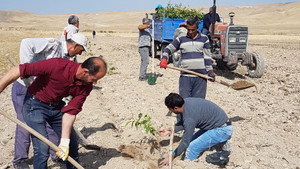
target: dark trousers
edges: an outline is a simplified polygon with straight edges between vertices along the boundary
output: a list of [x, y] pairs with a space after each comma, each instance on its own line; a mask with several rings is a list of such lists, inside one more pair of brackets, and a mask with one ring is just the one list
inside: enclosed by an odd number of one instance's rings
[[207, 80], [200, 77], [194, 77], [180, 76], [179, 83], [179, 93], [182, 98], [193, 97], [201, 98], [205, 99], [206, 95], [207, 84]]
[[[14, 158], [12, 162], [14, 165], [21, 162], [25, 161], [28, 159], [28, 155], [30, 144], [30, 133], [26, 130], [21, 127], [22, 126], [16, 125], [15, 137], [14, 154]], [[12, 99], [15, 111], [16, 111], [17, 115], [17, 119], [24, 123], [25, 123], [24, 119], [23, 118], [22, 109], [25, 96], [27, 92], [27, 87], [23, 86], [23, 85], [16, 81], [13, 83], [12, 92]], [[49, 124], [46, 124], [46, 127], [48, 138], [51, 142], [57, 145], [59, 144], [59, 140], [57, 135], [53, 130]], [[50, 155], [52, 159], [52, 160], [56, 160], [58, 158], [55, 153], [54, 149], [50, 149]]]
[[[49, 105], [42, 102], [38, 100], [38, 99], [27, 93], [24, 101], [23, 110], [23, 115], [24, 119], [28, 126], [29, 126], [42, 135], [47, 138], [46, 123], [50, 125], [59, 137], [61, 139], [62, 121], [62, 117], [63, 115], [60, 110], [65, 104], [62, 100], [58, 105], [54, 106]], [[35, 136], [31, 135], [32, 137], [32, 141], [34, 149], [34, 169], [47, 169], [47, 161], [49, 157], [49, 146]], [[74, 160], [78, 161], [78, 147], [77, 136], [73, 128], [72, 129], [70, 139], [69, 150], [69, 154]], [[66, 161], [67, 169], [73, 169], [77, 168], [70, 163]]]

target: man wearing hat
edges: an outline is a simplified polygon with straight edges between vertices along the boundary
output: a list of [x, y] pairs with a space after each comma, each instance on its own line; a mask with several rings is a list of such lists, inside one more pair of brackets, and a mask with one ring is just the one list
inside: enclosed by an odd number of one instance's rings
[[[54, 58], [63, 58], [67, 56], [73, 57], [77, 54], [81, 54], [83, 50], [87, 50], [86, 43], [87, 45], [86, 39], [83, 35], [79, 34], [75, 35], [75, 36], [63, 45], [60, 41], [54, 38], [28, 38], [21, 41], [19, 57], [20, 59], [20, 64], [28, 63], [32, 63], [43, 60]], [[15, 151], [14, 158], [12, 162], [14, 167], [17, 169], [29, 169], [27, 162], [28, 158], [28, 154], [30, 143], [30, 133], [21, 127], [17, 125], [15, 135]], [[30, 85], [28, 81], [21, 78], [19, 78], [13, 83], [12, 92], [12, 99], [16, 113], [17, 113], [17, 119], [25, 123], [23, 118], [22, 111], [24, 99], [27, 92], [27, 87]], [[47, 123], [46, 127], [49, 140], [55, 144], [58, 144], [59, 140], [56, 134]], [[57, 160], [54, 150], [50, 150], [50, 155], [53, 160]], [[29, 77], [30, 81], [33, 81], [33, 77]]]
[[[83, 104], [93, 88], [93, 84], [96, 84], [98, 80], [105, 76], [107, 69], [107, 64], [101, 57], [90, 57], [82, 63], [77, 63], [61, 58], [56, 58], [30, 63], [21, 64], [10, 69], [0, 80], [0, 93], [11, 83], [19, 77], [26, 78], [33, 76], [37, 76], [33, 82], [28, 88], [24, 101], [22, 113], [26, 124], [45, 137], [47, 137], [46, 128], [45, 124], [48, 123], [60, 138], [60, 142], [59, 147], [61, 150], [55, 153], [63, 160], [67, 160], [69, 154], [74, 159], [78, 161], [78, 145], [76, 133], [73, 129], [73, 124], [76, 118], [76, 116], [82, 109]], [[36, 137], [32, 136], [32, 141], [34, 149], [34, 156], [33, 161], [35, 169], [47, 169], [47, 163], [49, 156], [49, 146]], [[62, 98], [71, 95], [74, 97], [65, 107], [65, 102], [62, 101]], [[76, 169], [71, 163], [67, 162], [67, 169]]]

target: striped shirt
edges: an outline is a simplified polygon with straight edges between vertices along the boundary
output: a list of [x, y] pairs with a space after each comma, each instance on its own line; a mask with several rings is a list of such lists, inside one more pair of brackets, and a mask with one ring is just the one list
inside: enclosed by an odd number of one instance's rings
[[[170, 57], [175, 51], [180, 50], [181, 52], [181, 63], [180, 67], [186, 69], [193, 71], [198, 73], [205, 74], [205, 75], [213, 71], [212, 64], [210, 48], [209, 40], [207, 36], [199, 33], [197, 37], [193, 39], [188, 36], [184, 36], [176, 38], [176, 39], [165, 48], [163, 54], [163, 58], [169, 59], [169, 55]], [[195, 76], [187, 73], [182, 72], [180, 73], [184, 76], [193, 76], [191, 77]]]

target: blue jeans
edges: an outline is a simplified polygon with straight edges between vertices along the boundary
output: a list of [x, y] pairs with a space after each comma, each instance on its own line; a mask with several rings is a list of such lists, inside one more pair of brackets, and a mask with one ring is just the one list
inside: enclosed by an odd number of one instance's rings
[[141, 62], [139, 76], [139, 80], [145, 80], [147, 78], [146, 71], [147, 73], [147, 69], [149, 62], [149, 57], [150, 47], [139, 47], [139, 49], [138, 50], [141, 57]]
[[[14, 158], [12, 162], [14, 165], [21, 162], [25, 161], [28, 159], [28, 155], [30, 144], [30, 133], [26, 130], [21, 127], [22, 126], [16, 125], [15, 137], [14, 154]], [[13, 84], [12, 91], [12, 99], [15, 111], [16, 111], [17, 115], [17, 119], [24, 123], [25, 123], [24, 119], [23, 118], [22, 109], [25, 96], [27, 92], [27, 87], [22, 85], [17, 81], [16, 80]], [[52, 129], [48, 123], [47, 122], [46, 127], [47, 131], [49, 140], [53, 143], [57, 145], [59, 144], [59, 140], [57, 135], [56, 134]], [[52, 160], [56, 160], [58, 158], [55, 153], [54, 149], [50, 149], [50, 155], [52, 159]]]
[[180, 76], [179, 83], [179, 93], [182, 98], [193, 97], [201, 98], [205, 99], [206, 95], [207, 84], [207, 80], [200, 77], [194, 77]]
[[[23, 110], [23, 115], [24, 119], [28, 126], [29, 126], [42, 135], [47, 138], [46, 123], [50, 123], [49, 124], [61, 139], [62, 119], [62, 115], [63, 115], [60, 111], [63, 106], [64, 106], [64, 102], [60, 102], [57, 106], [51, 106], [40, 101], [34, 97], [27, 93], [24, 101]], [[49, 146], [35, 136], [31, 135], [34, 151], [34, 169], [47, 169], [47, 161], [49, 157]], [[70, 139], [70, 145], [69, 143], [70, 150], [69, 154], [74, 160], [78, 161], [78, 147], [77, 136], [73, 128], [72, 129]], [[71, 169], [76, 168], [71, 163], [67, 162], [67, 169]]]
[[186, 154], [185, 159], [192, 161], [198, 158], [199, 155], [204, 151], [216, 145], [217, 144], [222, 143], [230, 139], [233, 131], [233, 129], [232, 125], [227, 126], [208, 130], [207, 131], [201, 130], [197, 131], [193, 136], [191, 141], [186, 151]]

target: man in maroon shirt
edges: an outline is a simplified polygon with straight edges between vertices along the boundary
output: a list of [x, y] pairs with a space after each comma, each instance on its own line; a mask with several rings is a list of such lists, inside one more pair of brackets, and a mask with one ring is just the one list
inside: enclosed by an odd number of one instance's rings
[[[47, 138], [45, 126], [46, 122], [48, 122], [61, 139], [59, 147], [64, 151], [58, 151], [57, 155], [64, 160], [66, 160], [69, 154], [69, 145], [70, 147], [70, 156], [78, 161], [78, 148], [77, 137], [72, 127], [78, 113], [82, 110], [82, 106], [87, 97], [98, 80], [105, 76], [107, 69], [106, 61], [99, 57], [91, 57], [84, 61], [82, 64], [59, 58], [40, 61], [33, 63], [27, 63], [14, 67], [0, 79], [0, 93], [10, 84], [19, 77], [26, 78], [32, 76], [36, 76], [35, 80], [28, 88], [27, 94], [24, 101], [23, 110], [24, 121], [35, 130]], [[34, 150], [34, 168], [43, 169], [47, 169], [47, 161], [49, 157], [48, 151], [50, 147], [34, 136], [32, 138]], [[69, 96], [70, 95], [74, 97], [65, 107], [65, 103], [62, 100], [63, 97]], [[75, 168], [71, 163], [67, 162], [67, 169]]]

